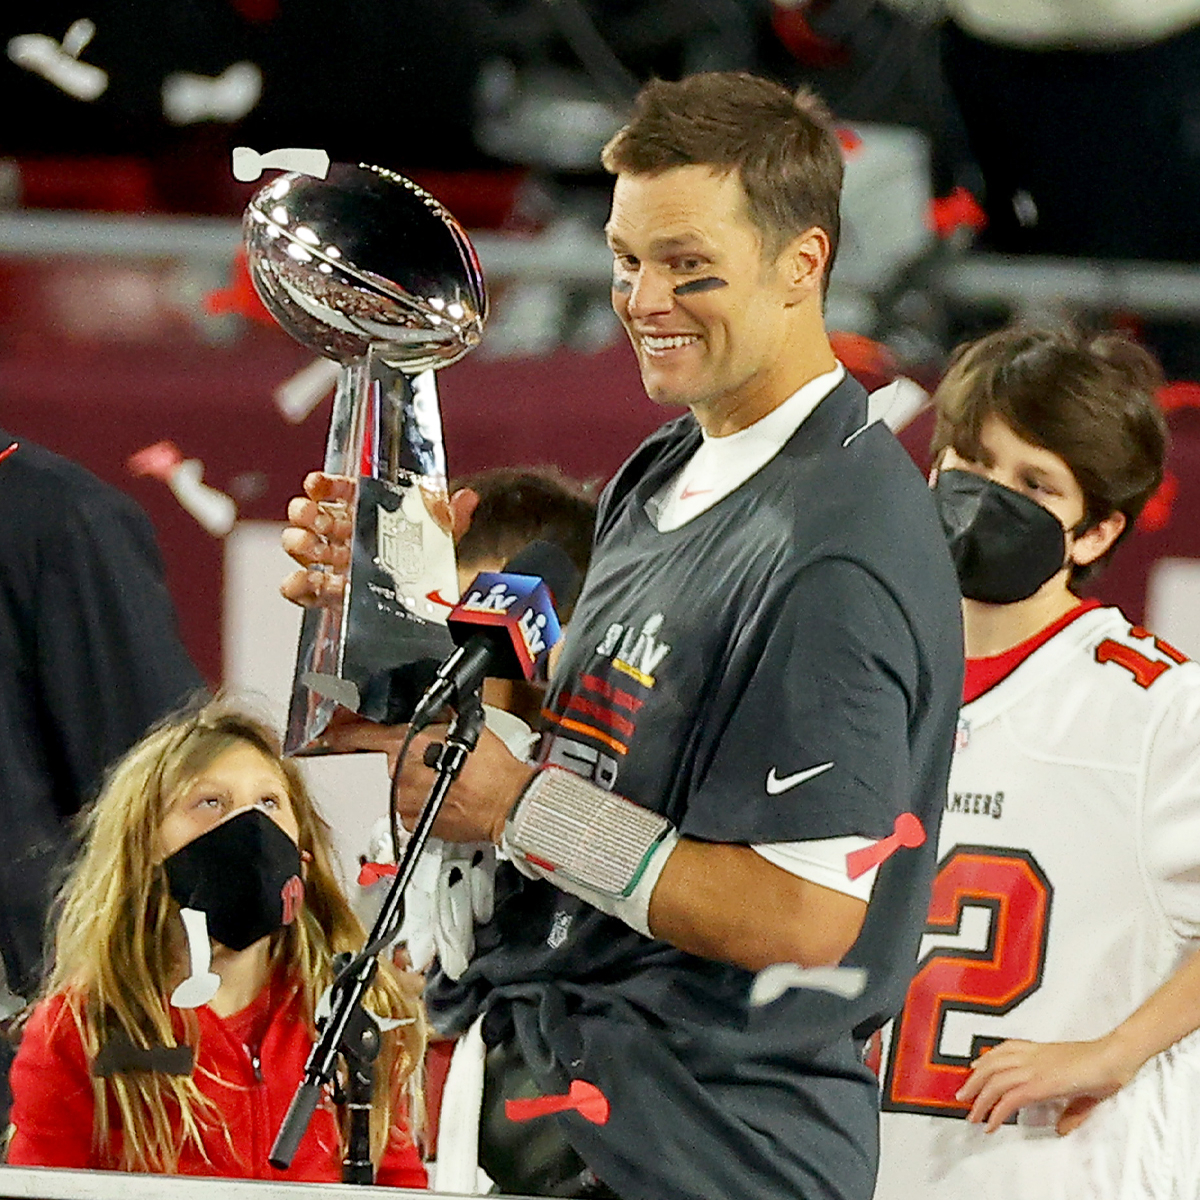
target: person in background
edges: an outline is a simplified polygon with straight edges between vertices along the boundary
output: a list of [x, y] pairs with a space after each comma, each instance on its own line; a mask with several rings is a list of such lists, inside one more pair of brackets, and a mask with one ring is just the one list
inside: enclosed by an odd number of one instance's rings
[[[451, 510], [461, 591], [480, 571], [502, 571], [506, 563], [533, 541], [548, 541], [565, 550], [582, 579], [589, 566], [597, 503], [582, 485], [554, 467], [502, 467], [485, 470], [451, 482]], [[482, 687], [485, 703], [520, 717], [532, 730], [539, 727], [544, 687], [519, 681], [487, 679]], [[559, 617], [565, 624], [571, 612], [559, 607]]]
[[[460, 594], [480, 572], [502, 572], [507, 562], [534, 541], [550, 541], [566, 552], [582, 578], [590, 560], [596, 505], [583, 486], [554, 467], [500, 467], [486, 470], [451, 481], [450, 507]], [[482, 858], [449, 850], [433, 838], [418, 869], [400, 937], [408, 945], [410, 963], [422, 972], [430, 967], [436, 953], [459, 974], [474, 942], [472, 911], [449, 902], [449, 879], [474, 881], [476, 892], [482, 886], [490, 896], [493, 855], [490, 847]], [[546, 687], [537, 681], [486, 678], [481, 690], [487, 724], [518, 758], [527, 758], [533, 749]], [[393, 863], [391, 819], [385, 814], [373, 828], [363, 864], [362, 885], [356, 906], [365, 923], [375, 918], [390, 876], [370, 867]], [[357, 747], [374, 733], [387, 749], [394, 735], [382, 727], [359, 726]], [[480, 879], [477, 868], [487, 859], [487, 879]], [[568, 608], [558, 614], [565, 623], [569, 616]]]
[[882, 1071], [882, 1155], [877, 1200], [1163, 1200], [1200, 1195], [1200, 856], [1200, 667], [1113, 608], [1080, 598], [1080, 589], [1109, 559], [1162, 479], [1167, 434], [1155, 397], [1161, 376], [1150, 354], [1121, 336], [1017, 325], [961, 348], [935, 395], [935, 495], [956, 561], [963, 594], [967, 675], [923, 957], [891, 1036]]
[[[219, 700], [165, 720], [120, 761], [85, 817], [83, 847], [58, 900], [53, 969], [27, 1022], [12, 1070], [13, 1124], [6, 1157], [10, 1164], [330, 1182], [341, 1180], [346, 1135], [326, 1095], [318, 1106], [287, 1172], [270, 1167], [266, 1158], [303, 1073], [314, 1039], [317, 1002], [333, 980], [333, 955], [361, 948], [364, 933], [335, 881], [328, 829], [314, 808], [295, 763], [283, 757], [273, 734], [254, 719]], [[406, 1124], [405, 1084], [421, 1060], [424, 1019], [387, 964], [381, 966], [364, 1005], [392, 1023], [375, 1064], [371, 1128], [372, 1156], [380, 1185], [422, 1187], [426, 1176]]]
[[[0, 429], [0, 726], [0, 819], [8, 839], [0, 863], [0, 1020], [19, 1010], [37, 986], [43, 971], [43, 939], [48, 907], [68, 845], [70, 820], [95, 793], [105, 768], [133, 745], [146, 729], [204, 683], [181, 642], [151, 523], [136, 503], [80, 466]], [[0, 1128], [5, 1124], [9, 1101], [6, 1080], [12, 1046], [0, 1037]]]

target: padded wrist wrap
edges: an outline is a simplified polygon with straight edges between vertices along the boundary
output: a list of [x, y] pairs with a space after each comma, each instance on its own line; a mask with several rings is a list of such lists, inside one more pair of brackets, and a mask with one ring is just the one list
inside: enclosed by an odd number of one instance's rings
[[546, 767], [536, 772], [509, 816], [504, 835], [504, 850], [546, 873], [551, 882], [569, 881], [619, 899], [632, 894], [657, 848], [675, 832], [672, 825], [663, 817], [606, 790], [560, 767]]

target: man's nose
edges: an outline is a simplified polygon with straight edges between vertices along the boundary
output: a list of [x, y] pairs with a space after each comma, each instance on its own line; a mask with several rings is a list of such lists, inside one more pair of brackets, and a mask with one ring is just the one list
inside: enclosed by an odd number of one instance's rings
[[643, 268], [637, 274], [633, 281], [627, 307], [630, 317], [641, 318], [669, 312], [676, 303], [672, 284], [669, 278], [660, 272]]

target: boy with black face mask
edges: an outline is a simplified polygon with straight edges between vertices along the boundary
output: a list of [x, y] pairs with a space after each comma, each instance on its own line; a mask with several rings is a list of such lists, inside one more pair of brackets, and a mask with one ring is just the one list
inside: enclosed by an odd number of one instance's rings
[[1151, 357], [1124, 338], [1012, 327], [960, 351], [936, 395], [934, 491], [962, 584], [967, 663], [965, 694], [939, 845], [939, 862], [920, 965], [887, 1047], [882, 1070], [882, 1154], [877, 1200], [1146, 1198], [1195, 1196], [1200, 1185], [1200, 956], [1194, 952], [1200, 936], [1200, 667], [1114, 609], [1080, 599], [1074, 589], [1110, 555], [1162, 478], [1166, 428], [1153, 396], [1161, 378]]

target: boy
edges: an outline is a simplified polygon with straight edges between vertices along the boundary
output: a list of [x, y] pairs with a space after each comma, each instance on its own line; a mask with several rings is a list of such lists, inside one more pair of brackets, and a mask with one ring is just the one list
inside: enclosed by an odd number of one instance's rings
[[1200, 1023], [1200, 957], [1192, 952], [1200, 932], [1200, 667], [1111, 608], [1079, 599], [1075, 589], [1108, 558], [1162, 478], [1166, 427], [1153, 397], [1160, 378], [1151, 357], [1122, 337], [1012, 328], [988, 336], [960, 353], [935, 395], [935, 493], [962, 585], [967, 675], [922, 960], [892, 1034], [882, 1071], [883, 1141], [877, 1199], [1148, 1197], [1195, 1195], [1200, 1088]]

